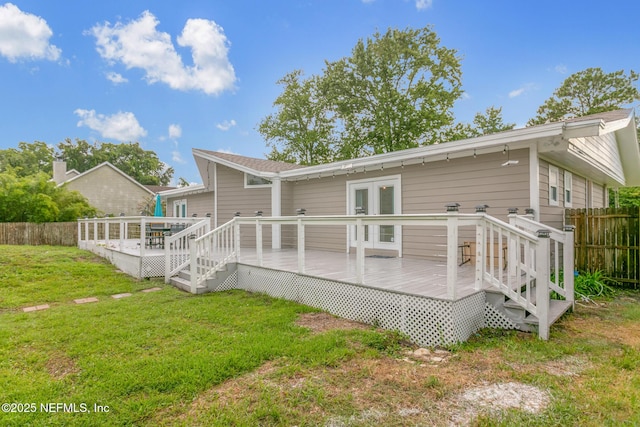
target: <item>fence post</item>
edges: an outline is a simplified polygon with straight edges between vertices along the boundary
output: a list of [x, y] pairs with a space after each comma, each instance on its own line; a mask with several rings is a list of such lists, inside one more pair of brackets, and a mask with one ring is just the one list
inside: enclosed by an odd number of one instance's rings
[[448, 216], [447, 221], [447, 294], [449, 299], [454, 300], [456, 297], [457, 271], [458, 267], [457, 262], [458, 240], [458, 221], [459, 203], [453, 203], [446, 205]]
[[571, 225], [564, 225], [565, 239], [563, 243], [563, 263], [564, 287], [566, 294], [566, 300], [572, 303], [572, 310], [575, 309], [574, 272], [575, 265], [574, 254], [574, 234], [575, 226]]
[[548, 340], [550, 327], [549, 322], [549, 301], [550, 297], [549, 290], [550, 270], [549, 266], [550, 248], [550, 230], [542, 229], [537, 231], [538, 242], [537, 243], [535, 265], [536, 263], [536, 315], [538, 318], [538, 329], [539, 337], [544, 340]]

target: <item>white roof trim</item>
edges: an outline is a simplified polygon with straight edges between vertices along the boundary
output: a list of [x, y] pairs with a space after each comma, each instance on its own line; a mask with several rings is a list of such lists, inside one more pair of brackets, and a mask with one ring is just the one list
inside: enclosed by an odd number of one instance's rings
[[165, 190], [157, 193], [163, 198], [167, 198], [177, 196], [206, 192], [207, 190], [204, 184], [198, 184], [169, 190]]
[[209, 152], [205, 152], [199, 149], [195, 148], [192, 151], [193, 155], [206, 159], [230, 168], [261, 177], [269, 178], [273, 178], [279, 176], [279, 173], [259, 171], [218, 157], [213, 153]]

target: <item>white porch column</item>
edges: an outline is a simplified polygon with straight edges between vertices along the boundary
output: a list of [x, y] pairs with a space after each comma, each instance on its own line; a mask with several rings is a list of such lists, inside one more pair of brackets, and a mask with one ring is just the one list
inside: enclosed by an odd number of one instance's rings
[[458, 243], [458, 218], [459, 204], [455, 203], [446, 205], [449, 216], [447, 220], [447, 291], [448, 299], [455, 300], [456, 296], [457, 273], [458, 265], [457, 259]]
[[532, 143], [529, 148], [529, 170], [530, 176], [529, 180], [530, 196], [530, 206], [533, 210], [533, 220], [540, 222], [540, 206], [539, 163], [538, 151], [536, 143]]
[[[273, 217], [281, 216], [281, 181], [280, 177], [276, 177], [272, 179], [271, 194], [271, 213]], [[281, 224], [272, 224], [272, 249], [281, 249]]]

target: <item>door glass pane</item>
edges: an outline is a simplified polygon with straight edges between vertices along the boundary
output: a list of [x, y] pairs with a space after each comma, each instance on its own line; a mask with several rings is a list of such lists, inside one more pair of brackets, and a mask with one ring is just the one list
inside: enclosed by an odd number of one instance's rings
[[[394, 214], [394, 186], [379, 186], [379, 212], [381, 215], [390, 214]], [[394, 242], [394, 231], [395, 227], [392, 225], [381, 225], [379, 228], [379, 240], [382, 242]]]
[[[364, 212], [365, 216], [369, 214], [368, 189], [355, 189], [355, 212]], [[369, 240], [369, 233], [368, 226], [364, 226], [365, 233], [364, 240], [367, 241]], [[355, 235], [357, 240], [357, 226], [356, 228]]]

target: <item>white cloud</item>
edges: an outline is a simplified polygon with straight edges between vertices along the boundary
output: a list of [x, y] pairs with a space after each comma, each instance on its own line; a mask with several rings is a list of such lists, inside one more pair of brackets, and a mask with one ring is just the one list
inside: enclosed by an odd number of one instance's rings
[[229, 121], [225, 120], [224, 122], [216, 124], [216, 127], [221, 130], [223, 131], [227, 131], [233, 127], [237, 124], [235, 120], [233, 119]]
[[216, 150], [214, 150], [221, 153], [232, 154], [238, 154], [229, 148], [221, 148]]
[[177, 151], [172, 151], [172, 161], [173, 161], [180, 164], [184, 164], [188, 163], [182, 158], [181, 153]]
[[419, 10], [425, 10], [431, 7], [433, 3], [433, 0], [416, 0], [415, 5], [416, 3], [416, 8]]
[[171, 124], [168, 129], [169, 137], [171, 139], [177, 139], [181, 137], [182, 135], [182, 130], [180, 125], [176, 124]]
[[560, 65], [556, 65], [554, 68], [555, 71], [561, 74], [566, 74], [568, 70], [566, 65], [562, 64], [558, 64]]
[[128, 69], [137, 68], [144, 70], [146, 80], [150, 83], [162, 82], [176, 90], [200, 90], [209, 95], [215, 95], [233, 88], [236, 79], [233, 67], [227, 57], [229, 43], [222, 28], [213, 21], [202, 19], [189, 19], [177, 39], [178, 46], [191, 47], [193, 66], [185, 65], [176, 50], [169, 34], [156, 29], [159, 22], [151, 12], [145, 10], [138, 19], [125, 24], [118, 22], [112, 26], [108, 21], [101, 25], [95, 25], [89, 33], [96, 37], [97, 50], [102, 57], [112, 64], [118, 62], [124, 64]]
[[128, 142], [137, 141], [138, 139], [147, 135], [147, 131], [141, 127], [133, 113], [129, 112], [121, 112], [108, 116], [101, 114], [96, 114], [95, 110], [90, 110], [78, 109], [73, 112], [82, 119], [77, 124], [78, 127], [85, 126], [100, 133], [102, 137], [124, 142]]
[[508, 95], [509, 98], [515, 98], [520, 96], [527, 92], [532, 90], [535, 86], [531, 83], [528, 83], [517, 89], [510, 91]]
[[115, 84], [120, 84], [128, 82], [128, 79], [127, 79], [120, 74], [115, 72], [110, 72], [106, 73], [106, 78]]
[[24, 12], [10, 2], [0, 6], [0, 55], [4, 56], [12, 63], [20, 59], [26, 59], [35, 60], [37, 59], [58, 60], [61, 54], [61, 50], [48, 42], [53, 33], [45, 20], [38, 16]]

